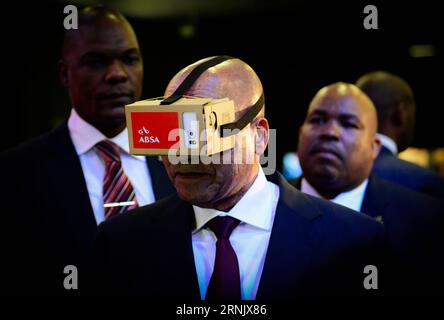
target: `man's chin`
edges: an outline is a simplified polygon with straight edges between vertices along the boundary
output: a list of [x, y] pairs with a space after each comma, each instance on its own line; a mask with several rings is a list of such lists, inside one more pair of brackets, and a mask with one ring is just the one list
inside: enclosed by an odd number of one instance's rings
[[330, 184], [336, 182], [340, 176], [340, 171], [337, 170], [337, 168], [331, 167], [324, 167], [321, 169], [316, 171], [313, 176], [315, 177], [317, 181], [321, 181], [324, 184]]
[[109, 106], [103, 106], [102, 112], [103, 118], [120, 120], [123, 119], [125, 119], [125, 110], [123, 105], [117, 105], [113, 106], [111, 105]]
[[104, 126], [118, 128], [125, 128], [126, 126], [126, 119], [125, 115], [124, 110], [123, 108], [119, 110], [120, 109], [116, 108], [112, 110], [107, 110], [107, 111], [100, 114], [99, 117], [101, 120], [101, 122]]
[[190, 193], [188, 192], [182, 192], [179, 190], [177, 191], [179, 198], [188, 203], [199, 207], [208, 207], [208, 202], [209, 204], [211, 199], [210, 199], [207, 194], [206, 197], [204, 193], [198, 194], [195, 192]]
[[112, 137], [120, 133], [126, 128], [126, 124], [125, 117], [119, 117], [107, 115], [101, 115], [100, 118], [101, 121], [96, 123], [90, 123], [100, 131], [109, 137]]

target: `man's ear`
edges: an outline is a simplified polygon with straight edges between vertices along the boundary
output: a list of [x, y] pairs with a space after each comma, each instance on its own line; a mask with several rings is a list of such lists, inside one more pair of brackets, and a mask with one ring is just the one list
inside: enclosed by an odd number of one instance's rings
[[64, 87], [68, 87], [69, 83], [68, 78], [68, 69], [66, 64], [64, 60], [62, 60], [62, 59], [58, 61], [58, 65], [59, 79], [61, 83]]
[[263, 118], [260, 118], [255, 121], [256, 123], [255, 145], [255, 152], [257, 155], [261, 155], [264, 153], [269, 141], [269, 127], [267, 119]]
[[376, 135], [375, 135], [372, 142], [372, 156], [373, 160], [375, 160], [379, 154], [381, 147], [382, 146], [380, 138]]

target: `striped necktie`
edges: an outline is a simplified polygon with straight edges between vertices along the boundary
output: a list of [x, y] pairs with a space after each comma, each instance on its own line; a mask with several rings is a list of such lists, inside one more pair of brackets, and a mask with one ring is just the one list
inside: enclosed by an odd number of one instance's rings
[[131, 209], [137, 208], [138, 205], [134, 190], [129, 179], [123, 170], [120, 157], [120, 150], [119, 146], [112, 142], [107, 140], [104, 140], [95, 145], [98, 151], [105, 163], [105, 174], [103, 184], [103, 196], [105, 219], [107, 219], [115, 215]]

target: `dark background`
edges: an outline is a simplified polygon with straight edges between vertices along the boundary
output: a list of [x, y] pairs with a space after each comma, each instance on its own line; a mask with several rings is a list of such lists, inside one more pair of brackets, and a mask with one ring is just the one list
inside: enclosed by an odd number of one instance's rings
[[[397, 74], [406, 79], [414, 89], [417, 102], [417, 131], [413, 146], [431, 149], [444, 146], [441, 113], [443, 84], [441, 80], [442, 48], [441, 38], [442, 14], [435, 1], [416, 1], [411, 4], [404, 3], [356, 2], [286, 1], [282, 0], [268, 1], [196, 0], [184, 1], [174, 0], [152, 1], [110, 1], [113, 6], [122, 11], [133, 25], [138, 36], [144, 59], [145, 72], [143, 98], [160, 96], [171, 77], [182, 68], [206, 56], [223, 54], [239, 57], [255, 69], [264, 84], [268, 119], [271, 127], [277, 129], [278, 166], [284, 153], [297, 148], [297, 132], [311, 98], [322, 86], [338, 81], [354, 82], [363, 73], [376, 69], [383, 69]], [[80, 8], [95, 1], [44, 1], [37, 4], [13, 3], [3, 10], [3, 73], [3, 120], [2, 149], [13, 147], [26, 140], [50, 130], [67, 118], [70, 108], [68, 97], [64, 89], [58, 82], [57, 61], [60, 57], [60, 45], [63, 32], [64, 6], [73, 3]], [[378, 7], [378, 30], [364, 30], [364, 8], [368, 3]], [[419, 44], [432, 45], [433, 56], [414, 58], [409, 53], [409, 47]], [[185, 36], [183, 30], [189, 30]]]

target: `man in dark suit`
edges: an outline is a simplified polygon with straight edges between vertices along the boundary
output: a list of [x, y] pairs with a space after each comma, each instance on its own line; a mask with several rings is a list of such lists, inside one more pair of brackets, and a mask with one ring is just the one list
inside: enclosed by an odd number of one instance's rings
[[[393, 285], [397, 286], [397, 292], [407, 296], [428, 294], [433, 295], [438, 293], [440, 283], [438, 279], [442, 265], [443, 205], [434, 198], [381, 179], [371, 173], [372, 164], [378, 153], [380, 144], [376, 131], [377, 122], [376, 113], [372, 103], [368, 97], [354, 85], [343, 83], [336, 83], [320, 90], [312, 100], [304, 123], [300, 130], [298, 152], [303, 173], [303, 177], [289, 182], [303, 192], [326, 199], [364, 213], [382, 221], [386, 227], [389, 246], [397, 261], [397, 268], [392, 276], [397, 278]], [[420, 288], [426, 288], [428, 292], [420, 292]]]
[[[378, 290], [364, 290], [364, 267], [371, 264], [380, 267], [379, 260], [374, 255], [383, 243], [384, 233], [380, 223], [346, 208], [300, 193], [289, 185], [278, 172], [266, 179], [258, 159], [268, 145], [269, 126], [264, 113], [262, 84], [253, 69], [241, 60], [231, 58], [207, 69], [185, 90], [184, 95], [195, 97], [228, 98], [234, 102], [236, 121], [249, 117], [245, 127], [237, 134], [234, 148], [222, 152], [208, 164], [172, 163], [170, 158], [164, 157], [163, 162], [178, 194], [107, 221], [100, 225], [92, 262], [94, 287], [102, 294], [114, 297], [145, 297], [183, 301], [210, 300], [283, 300], [299, 298], [337, 297], [363, 294], [378, 295]], [[213, 60], [204, 59], [183, 69], [172, 79], [164, 95], [170, 96], [188, 80], [188, 75], [201, 68], [196, 67]]]
[[369, 96], [376, 108], [378, 116], [378, 133], [382, 143], [382, 147], [380, 152], [373, 165], [373, 173], [384, 179], [400, 184], [408, 188], [437, 197], [444, 198], [444, 181], [437, 173], [401, 159], [397, 158], [397, 153], [406, 149], [410, 144], [414, 134], [415, 118], [415, 102], [412, 90], [406, 81], [395, 75], [384, 71], [377, 71], [368, 73], [359, 78], [356, 84], [359, 88]]
[[[143, 74], [143, 63], [136, 36], [129, 22], [118, 12], [103, 6], [86, 7], [79, 14], [79, 28], [65, 31], [63, 47], [63, 57], [60, 63], [60, 77], [63, 84], [67, 87], [73, 109], [68, 120], [53, 131], [3, 154], [1, 160], [6, 171], [7, 192], [3, 194], [12, 224], [12, 234], [11, 258], [8, 259], [11, 285], [11, 290], [19, 295], [33, 295], [35, 289], [40, 295], [78, 294], [76, 290], [67, 291], [64, 287], [64, 266], [71, 265], [77, 267], [80, 279], [84, 271], [83, 267], [90, 250], [98, 224], [110, 216], [138, 206], [148, 204], [175, 192], [161, 163], [156, 157], [137, 157], [129, 154], [128, 139], [124, 114], [124, 105], [140, 99]], [[31, 280], [26, 277], [28, 269], [34, 273]]]

